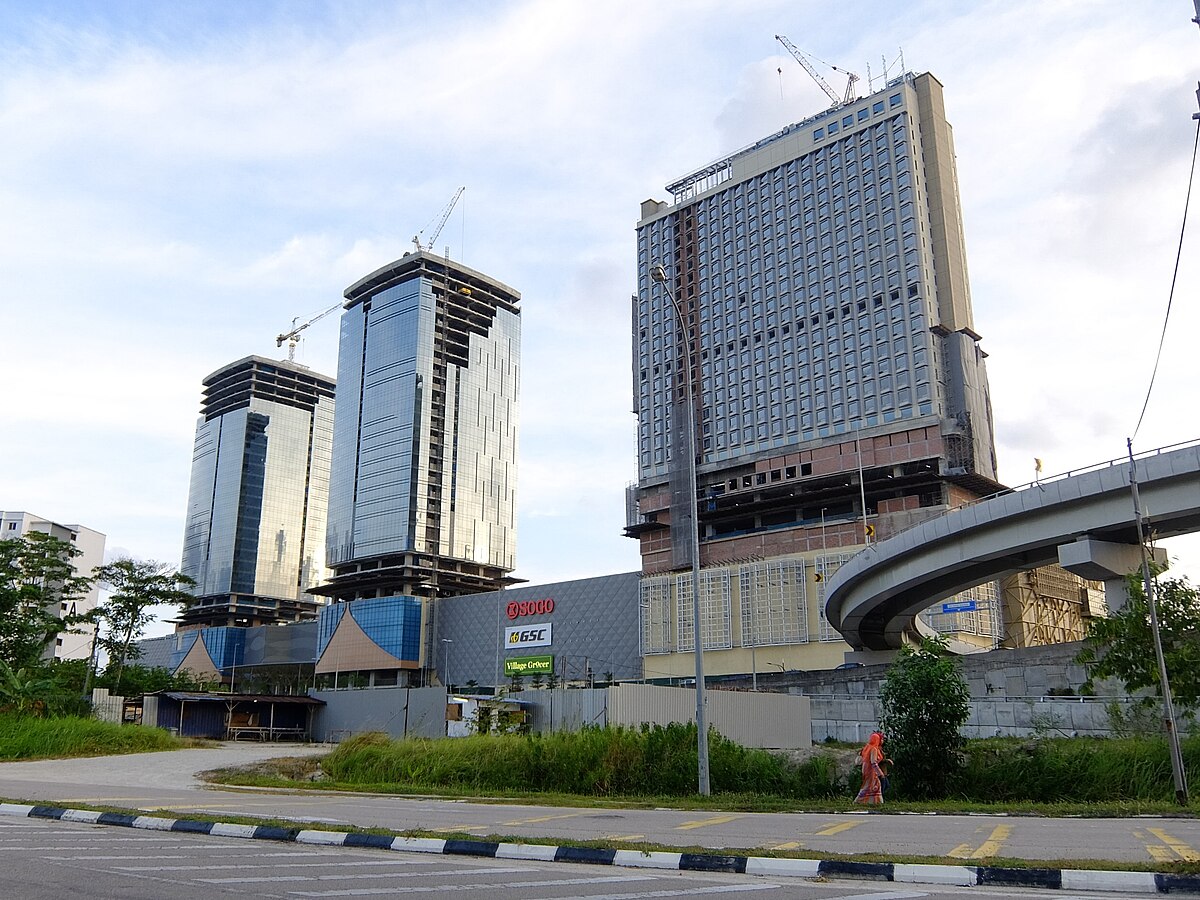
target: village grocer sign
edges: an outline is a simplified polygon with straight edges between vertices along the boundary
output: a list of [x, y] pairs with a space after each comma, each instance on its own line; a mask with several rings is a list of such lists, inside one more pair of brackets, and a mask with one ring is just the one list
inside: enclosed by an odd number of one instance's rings
[[504, 659], [504, 672], [506, 676], [535, 674], [550, 674], [553, 670], [553, 655], [541, 655], [539, 656], [513, 657]]

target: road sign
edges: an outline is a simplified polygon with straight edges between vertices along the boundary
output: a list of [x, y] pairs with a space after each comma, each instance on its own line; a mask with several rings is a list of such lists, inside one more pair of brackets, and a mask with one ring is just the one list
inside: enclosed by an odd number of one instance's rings
[[974, 599], [967, 601], [955, 601], [943, 603], [941, 609], [942, 613], [955, 613], [973, 611], [977, 610], [977, 603]]

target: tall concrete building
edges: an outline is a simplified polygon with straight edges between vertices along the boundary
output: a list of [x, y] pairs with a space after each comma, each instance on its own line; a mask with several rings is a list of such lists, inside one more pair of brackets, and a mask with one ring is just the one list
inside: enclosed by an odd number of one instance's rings
[[[692, 650], [695, 631], [690, 609], [691, 509], [699, 508], [703, 646], [731, 652], [713, 658], [714, 671], [748, 671], [759, 647], [791, 648], [771, 665], [800, 668], [838, 663], [845, 647], [824, 620], [822, 582], [853, 550], [963, 501], [998, 489], [984, 351], [972, 315], [951, 128], [945, 118], [941, 84], [931, 75], [904, 74], [876, 93], [810, 117], [670, 184], [671, 202], [644, 201], [637, 229], [638, 290], [633, 309], [634, 408], [638, 418], [639, 482], [630, 488], [626, 532], [641, 544], [643, 651], [667, 656]], [[685, 390], [689, 379], [694, 395], [699, 497], [689, 498]], [[997, 618], [995, 597], [964, 601], [961, 611]], [[650, 278], [655, 264], [665, 268], [665, 286]], [[798, 657], [796, 648], [809, 643], [829, 645]], [[687, 323], [682, 342], [672, 296]], [[691, 666], [690, 657], [677, 660], [681, 675]]]
[[510, 583], [515, 561], [515, 507], [520, 341], [519, 294], [496, 280], [446, 258], [422, 251], [409, 253], [359, 280], [346, 290], [339, 351], [338, 391], [326, 556], [334, 575], [320, 590], [339, 602], [321, 614], [317, 672], [387, 672], [389, 681], [402, 671], [432, 666], [437, 597], [494, 591]]
[[334, 380], [293, 362], [251, 356], [226, 365], [204, 379], [202, 407], [196, 430], [181, 571], [194, 579], [196, 600], [179, 618], [180, 628], [203, 626], [252, 626], [314, 618], [322, 599], [309, 592], [326, 577], [324, 541], [334, 413]]
[[[79, 553], [72, 561], [77, 574], [83, 577], [90, 577], [94, 569], [103, 564], [106, 538], [104, 534], [81, 525], [61, 524], [26, 511], [0, 511], [0, 540], [20, 537], [31, 532], [43, 532], [72, 545]], [[47, 645], [43, 654], [44, 659], [88, 659], [91, 655], [94, 626], [81, 625], [71, 631], [59, 633]], [[100, 584], [94, 584], [82, 598], [47, 611], [57, 616], [80, 615], [89, 612], [98, 605], [100, 598]]]

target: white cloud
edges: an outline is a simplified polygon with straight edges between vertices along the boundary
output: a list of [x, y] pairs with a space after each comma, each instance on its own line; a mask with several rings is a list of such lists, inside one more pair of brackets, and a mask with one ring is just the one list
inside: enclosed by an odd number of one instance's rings
[[[277, 353], [275, 334], [338, 301], [346, 285], [400, 255], [461, 184], [469, 188], [437, 244], [523, 293], [523, 345], [519, 569], [532, 580], [636, 567], [636, 543], [622, 537], [624, 484], [635, 474], [628, 330], [638, 204], [666, 182], [823, 107], [824, 97], [773, 39], [777, 32], [842, 67], [879, 76], [883, 54], [941, 78], [957, 146], [976, 323], [988, 352], [1003, 477], [1026, 482], [1036, 455], [1051, 472], [1121, 455], [1144, 396], [1170, 280], [1191, 148], [1196, 32], [1177, 2], [1052, 4], [1006, 0], [956, 7], [939, 4], [741, 2], [735, 17], [724, 2], [509, 2], [447, 7], [398, 3], [293, 4], [212, 9], [141, 4], [84, 12], [72, 6], [15, 12], [0, 39], [0, 130], [16, 139], [0, 142], [0, 298], [3, 308], [1, 426], [5, 502], [96, 527], [139, 556], [178, 559], [192, 432], [203, 376], [242, 355]], [[1195, 240], [1189, 239], [1159, 382], [1137, 444], [1145, 448], [1194, 436], [1187, 340], [1197, 330]], [[308, 329], [296, 358], [331, 375], [336, 369], [336, 316]]]

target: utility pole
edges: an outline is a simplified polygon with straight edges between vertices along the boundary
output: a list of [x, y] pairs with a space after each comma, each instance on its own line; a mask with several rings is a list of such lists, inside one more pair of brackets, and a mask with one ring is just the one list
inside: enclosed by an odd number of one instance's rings
[[1177, 804], [1187, 806], [1189, 802], [1186, 774], [1182, 757], [1173, 704], [1173, 700], [1163, 651], [1155, 590], [1146, 548], [1148, 537], [1145, 520], [1140, 503], [1131, 438], [1126, 440], [1130, 466], [1130, 482], [1137, 528], [1143, 583], [1148, 604], [1152, 636], [1162, 691], [1164, 710], [1164, 724], [1169, 743]]

